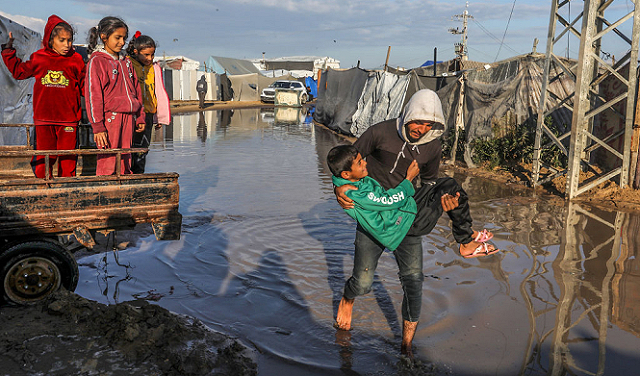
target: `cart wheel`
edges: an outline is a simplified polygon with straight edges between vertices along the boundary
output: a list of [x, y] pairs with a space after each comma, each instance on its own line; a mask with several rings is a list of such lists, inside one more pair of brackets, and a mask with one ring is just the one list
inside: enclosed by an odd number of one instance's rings
[[4, 250], [0, 255], [0, 279], [3, 284], [1, 300], [18, 304], [24, 304], [40, 300], [56, 291], [62, 286], [70, 291], [74, 291], [77, 285], [79, 272], [77, 264], [73, 256], [63, 247], [53, 240], [43, 239], [34, 241], [28, 241], [12, 245]]

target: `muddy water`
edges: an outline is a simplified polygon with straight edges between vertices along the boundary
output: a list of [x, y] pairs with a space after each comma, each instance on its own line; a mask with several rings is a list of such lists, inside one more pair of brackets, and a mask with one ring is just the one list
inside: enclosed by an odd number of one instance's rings
[[[382, 256], [372, 292], [356, 301], [352, 331], [338, 336], [332, 326], [345, 279], [351, 272], [355, 224], [335, 203], [328, 171], [322, 162], [328, 150], [340, 140], [335, 136], [308, 123], [307, 113], [294, 111], [244, 110], [232, 112], [208, 112], [175, 116], [172, 125], [155, 134], [146, 171], [176, 171], [180, 173], [180, 210], [184, 217], [181, 241], [157, 242], [147, 228], [119, 235], [115, 243], [131, 242], [115, 259], [112, 253], [81, 258], [79, 295], [106, 303], [145, 298], [175, 312], [196, 316], [212, 328], [236, 337], [256, 351], [260, 375], [398, 374], [402, 294], [391, 253]], [[539, 197], [482, 179], [455, 175], [470, 195], [475, 228], [487, 228], [495, 233], [495, 244], [505, 252], [486, 258], [464, 259], [457, 254], [447, 218], [442, 218], [434, 231], [423, 239], [425, 284], [422, 315], [414, 343], [418, 359], [435, 364], [435, 374], [464, 375], [529, 375], [594, 374], [623, 375], [640, 361], [640, 223], [639, 215], [603, 211]]]

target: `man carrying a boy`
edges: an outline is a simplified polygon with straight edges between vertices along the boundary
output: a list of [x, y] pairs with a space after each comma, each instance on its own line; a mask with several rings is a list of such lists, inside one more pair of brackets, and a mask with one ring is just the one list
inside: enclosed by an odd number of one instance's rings
[[[438, 178], [442, 147], [439, 138], [444, 130], [444, 119], [441, 103], [436, 93], [426, 88], [415, 93], [406, 105], [400, 118], [380, 122], [367, 129], [354, 144], [361, 158], [366, 158], [367, 174], [387, 190], [403, 185], [412, 163], [416, 162], [420, 172], [417, 178], [411, 179], [415, 190], [413, 197], [417, 206], [415, 218], [394, 252], [404, 293], [402, 305], [403, 328], [401, 354], [412, 357], [412, 342], [416, 330], [422, 304], [423, 260], [421, 236], [430, 233], [445, 210], [452, 221], [452, 232], [455, 239], [460, 244], [459, 253], [466, 258], [485, 256], [499, 251], [486, 242], [493, 237], [486, 229], [480, 232], [473, 231], [467, 195], [458, 183], [452, 178]], [[371, 289], [378, 260], [386, 246], [365, 228], [358, 219], [355, 243], [354, 267], [352, 275], [346, 282], [343, 296], [338, 309], [336, 324], [339, 329], [350, 330], [353, 305], [356, 297], [368, 293]], [[346, 210], [355, 208], [354, 201], [345, 192], [358, 188], [352, 184], [345, 184], [335, 188], [338, 203]]]

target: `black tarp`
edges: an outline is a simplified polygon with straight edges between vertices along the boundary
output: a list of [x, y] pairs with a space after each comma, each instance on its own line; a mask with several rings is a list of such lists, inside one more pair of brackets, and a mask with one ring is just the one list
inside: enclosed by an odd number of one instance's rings
[[363, 90], [369, 75], [368, 71], [358, 68], [353, 68], [346, 70], [340, 70], [328, 69], [322, 73], [318, 89], [318, 95], [314, 117], [315, 121], [322, 124], [335, 131], [345, 134], [351, 134], [350, 131], [353, 114], [357, 111], [358, 102]]
[[219, 77], [219, 93], [220, 97], [219, 99], [223, 101], [229, 101], [233, 99], [233, 94], [234, 96], [233, 90], [231, 84], [231, 82], [227, 76], [227, 74], [220, 74]]

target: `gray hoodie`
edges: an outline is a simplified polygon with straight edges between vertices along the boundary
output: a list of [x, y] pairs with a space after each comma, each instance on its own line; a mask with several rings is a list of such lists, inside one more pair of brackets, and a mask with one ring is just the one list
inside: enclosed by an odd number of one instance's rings
[[[400, 117], [375, 124], [365, 131], [354, 144], [363, 157], [367, 159], [369, 175], [376, 180], [386, 189], [394, 188], [404, 179], [408, 167], [414, 159], [418, 162], [420, 169], [420, 179], [422, 183], [437, 180], [442, 146], [439, 139], [444, 129], [444, 120], [441, 103], [436, 93], [431, 90], [425, 89], [415, 93], [409, 101]], [[404, 125], [413, 120], [428, 120], [436, 123], [429, 132], [425, 133], [420, 139], [414, 142], [410, 141], [406, 134]], [[415, 181], [413, 185], [420, 186]]]
[[[410, 99], [406, 105], [401, 115], [397, 120], [397, 128], [401, 138], [411, 145], [418, 145], [427, 143], [441, 136], [444, 131], [444, 119], [441, 101], [438, 96], [434, 91], [427, 89], [423, 89], [416, 92]], [[436, 123], [429, 132], [425, 133], [418, 141], [414, 142], [410, 141], [406, 134], [406, 124], [414, 120], [424, 120]]]

